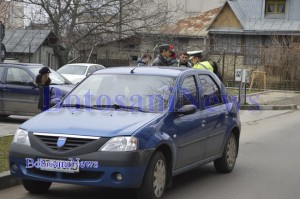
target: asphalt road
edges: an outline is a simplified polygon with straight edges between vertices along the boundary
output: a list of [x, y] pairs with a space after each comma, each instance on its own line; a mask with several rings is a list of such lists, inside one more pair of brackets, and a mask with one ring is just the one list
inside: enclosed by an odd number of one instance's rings
[[[236, 166], [233, 172], [229, 174], [217, 174], [211, 164], [206, 165], [184, 174], [175, 177], [173, 183], [173, 187], [167, 190], [165, 199], [255, 199], [294, 199], [299, 198], [300, 192], [299, 186], [300, 182], [300, 174], [299, 170], [300, 160], [300, 130], [300, 111], [267, 111], [257, 112], [242, 111], [241, 116], [243, 123], [239, 155], [237, 161]], [[133, 199], [131, 192], [126, 190], [114, 190], [102, 189], [95, 187], [87, 187], [75, 185], [66, 185], [55, 183], [51, 187], [47, 195], [40, 196], [32, 195], [26, 192], [21, 185], [0, 191], [0, 198], [18, 199], [31, 198], [35, 198], [48, 199], [53, 198], [62, 199], [73, 198], [71, 199], [87, 198], [91, 199], [96, 198], [108, 199], [112, 198], [117, 199]]]
[[30, 118], [32, 117], [24, 116], [11, 115], [13, 116], [5, 117], [0, 117], [0, 136], [8, 135], [11, 134], [15, 134], [16, 129], [24, 122]]

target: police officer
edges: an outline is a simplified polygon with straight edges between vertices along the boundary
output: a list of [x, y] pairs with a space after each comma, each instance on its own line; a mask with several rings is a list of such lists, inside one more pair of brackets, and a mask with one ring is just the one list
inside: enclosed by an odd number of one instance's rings
[[39, 70], [39, 74], [36, 76], [35, 83], [39, 88], [39, 96], [38, 107], [42, 112], [50, 108], [50, 88], [49, 86], [51, 82], [51, 80], [49, 76], [49, 73], [51, 73], [50, 69], [48, 67], [44, 67]]
[[152, 66], [170, 66], [170, 62], [169, 64], [168, 60], [175, 51], [174, 52], [174, 47], [172, 45], [168, 44], [163, 44], [159, 46], [159, 53], [154, 61], [153, 60]]
[[190, 58], [191, 61], [193, 65], [193, 68], [203, 70], [208, 70], [212, 72], [214, 71], [213, 67], [210, 63], [209, 61], [204, 61], [202, 51], [194, 51], [189, 53], [191, 57]]

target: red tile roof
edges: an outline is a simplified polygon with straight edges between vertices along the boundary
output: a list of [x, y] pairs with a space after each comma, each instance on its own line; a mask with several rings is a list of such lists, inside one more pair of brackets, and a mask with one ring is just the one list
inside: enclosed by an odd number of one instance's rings
[[184, 36], [193, 36], [204, 37], [207, 33], [207, 27], [211, 24], [213, 20], [217, 15], [220, 11], [222, 7], [219, 7], [200, 14], [201, 15], [194, 16], [184, 19], [182, 19], [178, 21], [173, 25], [168, 25], [161, 27], [160, 33], [163, 34], [173, 35]]

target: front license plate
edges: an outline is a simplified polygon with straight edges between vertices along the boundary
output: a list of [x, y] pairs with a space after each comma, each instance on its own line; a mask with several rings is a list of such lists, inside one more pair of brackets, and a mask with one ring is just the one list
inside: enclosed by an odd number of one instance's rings
[[40, 158], [38, 160], [40, 164], [40, 169], [43, 170], [50, 171], [61, 172], [72, 173], [79, 172], [79, 161], [60, 160], [46, 159]]

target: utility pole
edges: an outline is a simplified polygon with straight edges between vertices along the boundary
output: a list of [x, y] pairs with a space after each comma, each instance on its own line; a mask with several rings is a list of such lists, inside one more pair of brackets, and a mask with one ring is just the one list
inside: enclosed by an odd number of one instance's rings
[[118, 40], [119, 38], [118, 45], [120, 51], [121, 45], [122, 29], [122, 13], [123, 9], [122, 11], [123, 7], [122, 9], [123, 3], [122, 5], [122, 0], [119, 0], [119, 21], [118, 36]]

